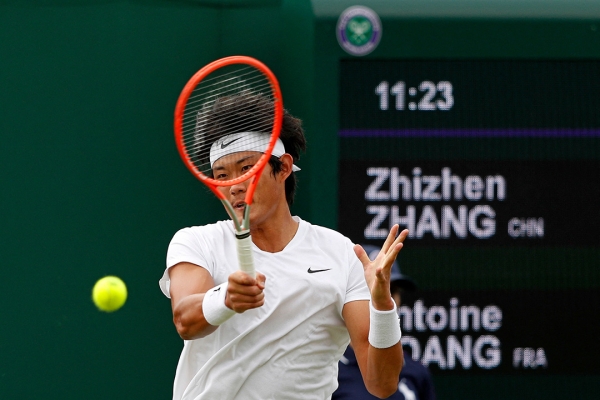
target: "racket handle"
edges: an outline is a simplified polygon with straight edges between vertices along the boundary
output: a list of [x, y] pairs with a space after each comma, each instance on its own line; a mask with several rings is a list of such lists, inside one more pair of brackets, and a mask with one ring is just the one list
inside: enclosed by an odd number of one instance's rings
[[244, 232], [239, 234], [236, 233], [236, 241], [237, 245], [238, 257], [240, 269], [249, 275], [254, 278], [255, 274], [253, 258], [252, 253], [252, 242], [249, 230]]

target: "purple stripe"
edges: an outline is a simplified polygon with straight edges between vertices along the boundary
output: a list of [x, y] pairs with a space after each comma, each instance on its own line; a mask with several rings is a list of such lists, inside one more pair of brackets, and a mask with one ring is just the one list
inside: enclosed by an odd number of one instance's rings
[[534, 128], [530, 129], [510, 128], [496, 128], [494, 129], [343, 129], [338, 132], [339, 137], [600, 137], [600, 128], [588, 128], [580, 129], [561, 128], [555, 129], [551, 128], [541, 129]]

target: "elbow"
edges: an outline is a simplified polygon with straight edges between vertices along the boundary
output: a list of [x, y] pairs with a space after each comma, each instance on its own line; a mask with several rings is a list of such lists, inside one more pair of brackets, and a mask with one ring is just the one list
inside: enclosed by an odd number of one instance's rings
[[174, 313], [173, 322], [175, 326], [176, 330], [180, 337], [184, 340], [191, 340], [193, 339], [193, 335], [191, 333], [190, 326], [186, 322], [182, 316], [177, 313]]
[[399, 364], [394, 368], [387, 368], [385, 373], [378, 373], [376, 378], [369, 382], [365, 381], [365, 386], [370, 394], [378, 398], [385, 399], [398, 392], [399, 388], [399, 376], [404, 364], [403, 356]]
[[214, 332], [217, 328], [217, 326], [213, 326], [207, 323], [203, 327], [198, 321], [186, 318], [180, 313], [176, 311], [174, 313], [173, 322], [180, 337], [184, 340], [192, 340], [202, 338]]

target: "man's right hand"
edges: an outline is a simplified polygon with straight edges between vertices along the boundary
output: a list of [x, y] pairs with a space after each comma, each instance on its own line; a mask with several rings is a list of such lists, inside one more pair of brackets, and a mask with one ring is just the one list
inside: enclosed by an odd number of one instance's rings
[[266, 277], [258, 271], [256, 273], [256, 279], [242, 271], [237, 271], [229, 275], [228, 282], [227, 293], [225, 301], [226, 306], [238, 313], [242, 313], [247, 310], [261, 307], [264, 303], [264, 292]]

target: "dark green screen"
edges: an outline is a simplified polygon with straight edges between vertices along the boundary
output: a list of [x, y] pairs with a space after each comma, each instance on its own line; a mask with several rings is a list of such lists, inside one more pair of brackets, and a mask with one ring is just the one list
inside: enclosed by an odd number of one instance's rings
[[355, 242], [381, 245], [394, 222], [411, 231], [399, 262], [404, 273], [418, 277], [420, 291], [406, 295], [401, 316], [405, 341], [414, 356], [430, 367], [439, 383], [449, 376], [466, 380], [475, 375], [499, 384], [509, 376], [533, 378], [516, 386], [531, 387], [536, 377], [597, 376], [598, 329], [592, 317], [600, 311], [598, 262], [600, 258], [600, 240], [595, 228], [600, 225], [600, 213], [593, 200], [600, 195], [600, 157], [599, 78], [600, 62], [587, 60], [533, 60], [469, 59], [465, 60], [357, 59], [339, 61], [339, 229]]
[[[597, 226], [598, 212], [594, 208], [600, 154], [597, 112], [599, 40], [597, 11], [587, 6], [574, 13], [582, 2], [555, 2], [564, 9], [540, 7], [534, 3], [408, 2], [401, 9], [376, 0], [368, 4], [381, 18], [383, 33], [378, 47], [367, 56], [355, 57], [342, 50], [335, 37], [338, 18], [345, 8], [355, 5], [317, 2], [316, 49], [316, 83], [319, 88], [315, 111], [316, 121], [323, 132], [336, 133], [338, 140], [319, 144], [319, 156], [329, 161], [314, 182], [322, 187], [320, 197], [337, 199], [335, 206], [324, 202], [320, 208], [330, 216], [327, 223], [348, 234], [355, 241], [381, 245], [382, 239], [365, 239], [364, 230], [375, 215], [366, 213], [366, 206], [398, 207], [396, 217], [407, 217], [407, 206], [415, 206], [415, 225], [429, 205], [429, 230], [423, 229], [421, 238], [409, 238], [400, 256], [401, 270], [417, 282], [418, 290], [403, 297], [413, 317], [412, 329], [403, 329], [404, 336], [416, 339], [433, 375], [438, 399], [468, 399], [597, 398], [600, 393], [596, 356], [598, 330], [593, 317], [598, 311], [599, 261]], [[367, 175], [369, 166], [412, 179], [417, 166], [423, 176], [441, 176], [445, 167], [464, 181], [469, 177], [504, 176], [506, 184], [506, 199], [436, 201], [403, 200], [401, 186], [399, 200], [365, 201], [365, 193], [376, 177]], [[409, 111], [409, 102], [422, 100], [424, 91], [411, 99], [407, 91], [404, 112], [381, 111], [376, 86], [386, 79], [390, 87], [403, 80], [407, 90], [424, 82], [452, 82], [455, 103], [450, 111]], [[458, 214], [462, 205], [470, 212], [476, 205], [489, 206], [495, 211], [496, 231], [489, 239], [475, 239], [468, 229], [464, 240], [451, 230], [448, 238], [433, 238], [431, 218], [434, 213], [441, 225], [443, 206]], [[451, 314], [463, 306], [474, 306], [481, 313], [502, 310], [501, 326], [475, 326], [470, 318], [465, 330], [450, 325]], [[537, 224], [514, 239], [508, 235], [508, 221], [517, 216], [536, 224], [544, 216], [543, 237]], [[563, 227], [578, 227], [587, 244], [560, 233]], [[425, 309], [431, 313], [433, 328], [427, 324]], [[326, 185], [333, 178], [340, 182], [336, 189]], [[384, 185], [374, 192], [390, 190], [389, 178]], [[426, 328], [414, 326], [417, 318], [422, 318]], [[551, 232], [558, 233], [558, 240], [549, 240]], [[447, 319], [445, 326], [440, 322], [445, 311]]]

